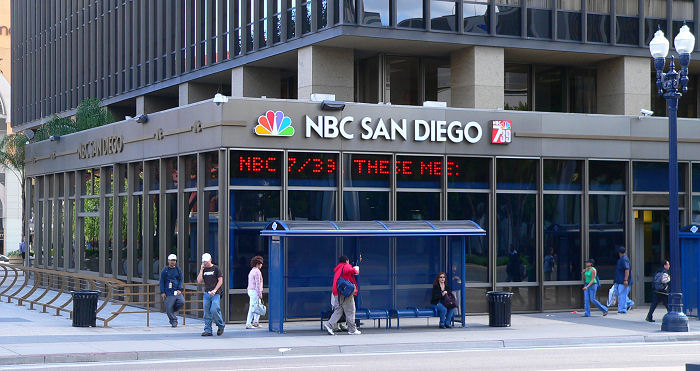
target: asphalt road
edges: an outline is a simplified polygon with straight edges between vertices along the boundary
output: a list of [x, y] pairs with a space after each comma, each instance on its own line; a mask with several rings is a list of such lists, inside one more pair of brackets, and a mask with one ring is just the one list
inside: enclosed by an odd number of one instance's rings
[[389, 353], [365, 353], [338, 355], [310, 355], [285, 356], [282, 351], [278, 357], [244, 357], [228, 358], [223, 354], [213, 354], [211, 359], [183, 359], [113, 362], [28, 365], [16, 365], [1, 369], [31, 369], [78, 370], [96, 369], [105, 370], [191, 370], [195, 369], [222, 370], [347, 370], [351, 367], [357, 370], [526, 370], [637, 370], [643, 371], [660, 370], [668, 371], [685, 370], [686, 363], [700, 364], [700, 342], [681, 343], [608, 345], [607, 344], [569, 347], [535, 348], [403, 353], [399, 350]]

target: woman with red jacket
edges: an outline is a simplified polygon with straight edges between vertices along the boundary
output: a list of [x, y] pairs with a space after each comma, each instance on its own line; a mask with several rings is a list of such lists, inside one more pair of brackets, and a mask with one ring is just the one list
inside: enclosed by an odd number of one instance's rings
[[[330, 335], [334, 335], [334, 329], [344, 313], [345, 315], [348, 327], [348, 333], [352, 335], [358, 335], [362, 333], [356, 328], [355, 321], [355, 302], [354, 298], [357, 294], [357, 284], [355, 276], [359, 274], [359, 267], [354, 267], [349, 264], [349, 259], [345, 256], [340, 256], [338, 265], [334, 269], [334, 276], [332, 290], [335, 300], [337, 304], [334, 308], [333, 313], [329, 321], [324, 325], [326, 330]], [[355, 292], [347, 298], [338, 292], [337, 283], [340, 277], [350, 282], [355, 285]]]

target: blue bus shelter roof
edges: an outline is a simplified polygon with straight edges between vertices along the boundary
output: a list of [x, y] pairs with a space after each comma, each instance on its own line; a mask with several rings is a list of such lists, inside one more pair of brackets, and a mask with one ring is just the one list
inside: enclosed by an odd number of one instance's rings
[[485, 236], [486, 232], [476, 223], [470, 220], [431, 221], [423, 220], [401, 221], [300, 221], [296, 220], [290, 221], [275, 220], [267, 225], [260, 233], [263, 236], [298, 237], [306, 236], [351, 237], [390, 237], [413, 236]]

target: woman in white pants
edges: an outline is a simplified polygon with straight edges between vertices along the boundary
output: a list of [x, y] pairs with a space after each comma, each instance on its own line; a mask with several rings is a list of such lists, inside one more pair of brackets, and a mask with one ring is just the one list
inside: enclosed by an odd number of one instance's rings
[[262, 297], [263, 289], [263, 278], [260, 270], [263, 264], [263, 258], [260, 256], [256, 256], [251, 259], [251, 264], [252, 268], [248, 276], [248, 281], [247, 292], [250, 298], [249, 307], [246, 324], [246, 329], [259, 328], [259, 316], [252, 311]]

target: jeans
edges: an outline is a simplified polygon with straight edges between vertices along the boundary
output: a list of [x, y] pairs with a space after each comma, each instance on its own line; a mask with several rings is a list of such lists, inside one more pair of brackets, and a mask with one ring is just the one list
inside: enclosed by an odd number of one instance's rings
[[648, 312], [647, 317], [648, 321], [653, 319], [653, 314], [656, 308], [660, 301], [666, 308], [667, 312], [669, 311], [668, 307], [668, 303], [669, 295], [667, 294], [654, 291], [653, 293], [652, 302]]
[[584, 290], [584, 310], [587, 317], [591, 315], [590, 310], [590, 303], [592, 302], [601, 312], [605, 313], [609, 310], [599, 302], [596, 298], [596, 293], [598, 288], [598, 284], [592, 284], [588, 289]]
[[259, 300], [258, 294], [256, 290], [247, 290], [249, 298], [249, 307], [246, 324], [247, 327], [250, 327], [252, 323], [258, 323], [260, 315], [253, 313], [254, 306], [258, 304]]
[[177, 318], [174, 313], [181, 309], [185, 304], [184, 298], [182, 294], [177, 296], [173, 295], [167, 296], [164, 301], [164, 304], [169, 321], [172, 325], [173, 323], [177, 324]]
[[212, 333], [212, 321], [216, 324], [218, 328], [224, 328], [225, 326], [222, 316], [220, 305], [220, 295], [218, 294], [212, 296], [207, 291], [203, 295], [203, 305], [205, 325], [204, 330], [205, 332]]
[[625, 286], [622, 284], [615, 283], [614, 285], [617, 296], [618, 309], [618, 313], [626, 313], [628, 308], [632, 307], [635, 303], [629, 298], [629, 294], [631, 289], [631, 285]]
[[454, 315], [456, 308], [452, 308], [448, 310], [440, 301], [437, 305], [437, 310], [440, 317], [440, 326], [444, 326], [451, 327], [453, 324]]

